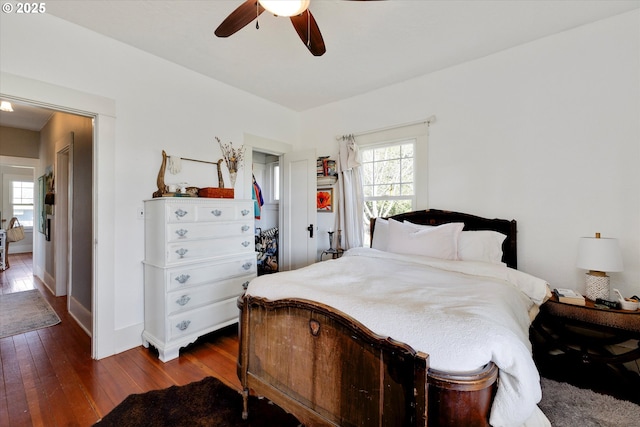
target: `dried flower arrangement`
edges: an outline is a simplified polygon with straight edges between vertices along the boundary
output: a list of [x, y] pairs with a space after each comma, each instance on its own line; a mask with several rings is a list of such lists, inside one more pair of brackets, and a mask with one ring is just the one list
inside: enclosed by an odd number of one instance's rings
[[224, 160], [230, 172], [237, 172], [240, 167], [242, 167], [243, 159], [245, 150], [243, 145], [236, 149], [233, 147], [233, 143], [223, 144], [219, 138], [215, 137], [220, 146]]

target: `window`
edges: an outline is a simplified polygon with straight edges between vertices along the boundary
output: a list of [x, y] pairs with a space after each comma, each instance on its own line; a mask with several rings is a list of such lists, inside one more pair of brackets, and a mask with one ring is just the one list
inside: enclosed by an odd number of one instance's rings
[[361, 148], [363, 179], [364, 205], [364, 216], [365, 244], [369, 243], [369, 225], [371, 217], [384, 217], [414, 210], [415, 200], [415, 157], [416, 139], [408, 139], [400, 141], [380, 144]]
[[12, 217], [17, 217], [20, 223], [25, 227], [33, 227], [34, 221], [34, 183], [30, 181], [20, 181], [14, 180], [11, 184], [11, 205]]

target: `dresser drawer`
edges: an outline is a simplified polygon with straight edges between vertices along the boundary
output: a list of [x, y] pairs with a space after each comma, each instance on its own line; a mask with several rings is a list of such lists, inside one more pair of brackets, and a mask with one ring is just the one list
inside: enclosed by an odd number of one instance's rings
[[210, 238], [216, 238], [241, 235], [246, 236], [251, 240], [255, 241], [254, 234], [254, 223], [253, 219], [249, 219], [243, 221], [211, 223], [172, 223], [167, 226], [168, 233], [167, 238], [169, 242], [181, 242], [195, 239]]
[[249, 236], [235, 236], [216, 239], [189, 241], [171, 243], [167, 245], [167, 264], [176, 263], [213, 257], [228, 254], [236, 254], [244, 252], [250, 252], [255, 253], [255, 243], [253, 235]]
[[172, 223], [201, 222], [224, 221], [229, 221], [253, 218], [253, 212], [251, 203], [243, 202], [231, 203], [227, 201], [210, 201], [202, 202], [202, 198], [198, 204], [192, 200], [178, 201], [172, 201], [165, 206], [167, 222]]
[[218, 281], [204, 285], [193, 287], [189, 287], [171, 292], [167, 295], [167, 313], [171, 315], [201, 306], [232, 298], [236, 298], [242, 294], [249, 281], [255, 276], [245, 276], [224, 280]]
[[220, 221], [229, 220], [252, 219], [252, 215], [253, 211], [248, 204], [238, 204], [230, 206], [229, 205], [211, 204], [212, 205], [200, 206], [197, 209], [197, 221]]
[[167, 324], [169, 340], [176, 339], [193, 334], [208, 328], [212, 328], [222, 323], [233, 321], [237, 321], [239, 316], [239, 310], [237, 306], [236, 297], [231, 299], [219, 302], [182, 313], [169, 316]]
[[254, 277], [256, 274], [256, 259], [254, 252], [243, 257], [238, 257], [207, 263], [200, 263], [196, 265], [171, 268], [166, 276], [168, 281], [166, 289], [170, 291], [178, 289], [182, 289], [188, 286], [194, 286], [208, 283], [216, 280], [220, 280], [237, 276], [250, 276]]

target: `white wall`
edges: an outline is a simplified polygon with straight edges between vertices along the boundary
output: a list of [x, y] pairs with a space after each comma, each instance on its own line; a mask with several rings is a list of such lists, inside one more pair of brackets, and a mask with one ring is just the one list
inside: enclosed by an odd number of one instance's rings
[[428, 207], [463, 211], [490, 217], [514, 218], [518, 220], [519, 268], [546, 279], [553, 285], [584, 290], [584, 271], [575, 267], [578, 238], [600, 232], [605, 236], [619, 238], [624, 258], [625, 272], [611, 274], [611, 282], [627, 295], [640, 294], [640, 84], [640, 11], [635, 11], [543, 39], [471, 62], [303, 113], [301, 141], [310, 141], [325, 154], [337, 152], [336, 135], [361, 132], [436, 116], [438, 121], [430, 127], [429, 159], [423, 159], [421, 167], [428, 167]]
[[[582, 272], [574, 267], [578, 238], [598, 231], [621, 240], [626, 271], [611, 277], [624, 293], [640, 293], [640, 91], [639, 38], [640, 14], [636, 11], [354, 98], [299, 114], [51, 16], [0, 14], [0, 71], [69, 89], [65, 94], [77, 93], [77, 102], [83, 105], [90, 94], [115, 103], [115, 120], [108, 116], [102, 123], [114, 126], [106, 132], [112, 147], [98, 146], [97, 176], [103, 179], [97, 196], [113, 202], [99, 207], [100, 224], [113, 224], [113, 229], [102, 233], [98, 246], [113, 240], [113, 253], [98, 250], [98, 258], [114, 271], [98, 270], [106, 278], [114, 299], [113, 314], [114, 352], [138, 345], [143, 319], [142, 285], [143, 223], [136, 218], [136, 209], [153, 193], [163, 148], [170, 154], [209, 160], [221, 158], [214, 136], [239, 145], [248, 134], [293, 144], [307, 140], [322, 154], [336, 154], [336, 135], [381, 128], [437, 115], [437, 122], [431, 128], [429, 159], [422, 165], [429, 167], [429, 206], [518, 219], [520, 268], [548, 279], [555, 286], [582, 288]], [[194, 185], [204, 186], [217, 182], [215, 169], [192, 167], [180, 177]], [[245, 174], [238, 174], [238, 197], [251, 197], [243, 192]], [[0, 92], [4, 92], [6, 84], [0, 81]]]
[[[98, 157], [95, 167], [98, 176], [113, 176], [113, 182], [101, 182], [101, 188], [113, 193], [113, 205], [103, 207], [97, 214], [103, 224], [112, 221], [114, 226], [110, 236], [103, 236], [99, 246], [107, 239], [114, 239], [114, 253], [108, 254], [98, 248], [97, 256], [112, 260], [113, 282], [106, 285], [113, 289], [115, 306], [113, 310], [115, 337], [113, 352], [139, 345], [143, 319], [143, 277], [142, 262], [144, 255], [143, 221], [137, 219], [136, 210], [156, 189], [156, 177], [160, 166], [162, 149], [173, 155], [217, 162], [221, 155], [215, 136], [238, 147], [243, 142], [244, 132], [290, 143], [296, 135], [298, 115], [291, 111], [158, 58], [49, 15], [27, 16], [3, 13], [0, 17], [0, 71], [78, 91], [78, 102], [83, 103], [82, 94], [97, 95], [114, 101], [116, 113], [114, 133], [114, 146], [105, 148], [114, 154], [114, 164], [103, 157]], [[214, 186], [218, 183], [215, 166], [203, 167], [198, 164], [183, 162], [183, 174], [174, 177], [197, 186]], [[251, 197], [244, 193], [243, 173], [239, 175], [236, 187], [237, 197]], [[7, 85], [0, 80], [0, 92], [5, 92]], [[25, 96], [19, 93], [9, 94], [15, 96]]]

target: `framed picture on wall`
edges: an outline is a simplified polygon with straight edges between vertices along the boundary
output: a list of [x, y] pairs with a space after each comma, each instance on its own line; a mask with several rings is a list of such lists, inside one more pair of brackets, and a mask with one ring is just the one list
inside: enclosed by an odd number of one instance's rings
[[39, 203], [38, 222], [38, 226], [39, 232], [44, 234], [45, 232], [46, 211], [44, 202], [46, 190], [45, 185], [45, 175], [38, 177], [38, 199]]
[[317, 212], [333, 212], [333, 189], [330, 188], [326, 189], [317, 189]]

